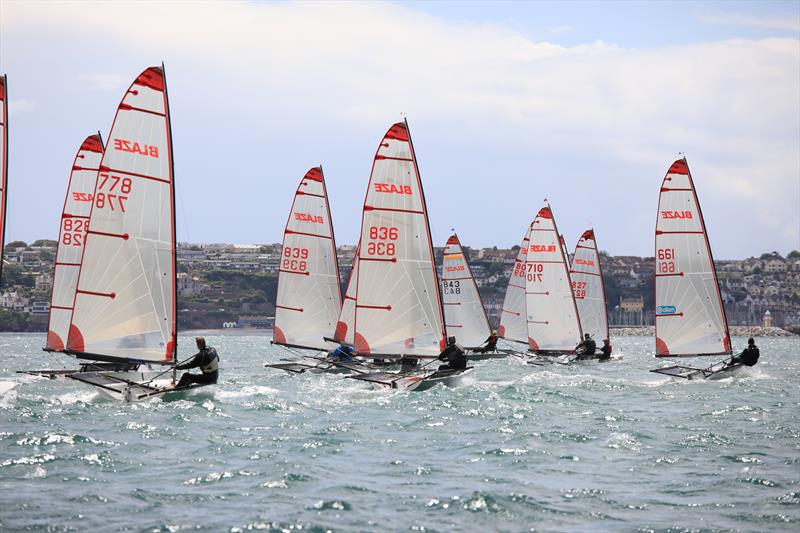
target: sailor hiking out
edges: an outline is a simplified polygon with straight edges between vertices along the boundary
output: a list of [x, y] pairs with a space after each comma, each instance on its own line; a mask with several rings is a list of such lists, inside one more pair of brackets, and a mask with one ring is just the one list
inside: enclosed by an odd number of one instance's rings
[[440, 365], [439, 370], [463, 370], [467, 368], [467, 360], [464, 349], [457, 343], [455, 337], [450, 336], [447, 340], [447, 347], [442, 351], [438, 357], [441, 361], [446, 361], [446, 364]]
[[752, 366], [756, 365], [760, 356], [759, 348], [755, 344], [754, 340], [752, 337], [748, 339], [748, 346], [742, 351], [740, 355], [732, 357], [732, 358], [728, 365], [742, 364], [748, 366]]
[[499, 338], [496, 330], [492, 330], [490, 336], [486, 340], [484, 345], [475, 349], [474, 352], [477, 353], [482, 353], [495, 352], [497, 348], [496, 347]]
[[353, 361], [354, 350], [354, 346], [344, 343], [342, 343], [337, 347], [329, 352], [327, 359], [336, 362], [348, 362]]
[[613, 349], [608, 338], [603, 340], [603, 345], [600, 350], [601, 353], [598, 359], [603, 360], [610, 359], [612, 354]]
[[192, 384], [214, 384], [218, 381], [219, 359], [218, 354], [214, 348], [206, 345], [206, 340], [202, 337], [196, 337], [196, 344], [199, 351], [190, 361], [176, 366], [176, 370], [187, 370], [193, 368], [200, 368], [202, 374], [192, 374], [188, 372], [184, 373], [181, 378], [176, 387], [178, 389], [186, 387]]
[[580, 357], [589, 357], [594, 355], [596, 351], [596, 342], [591, 338], [590, 334], [586, 333], [583, 341], [578, 344], [575, 349], [575, 353]]

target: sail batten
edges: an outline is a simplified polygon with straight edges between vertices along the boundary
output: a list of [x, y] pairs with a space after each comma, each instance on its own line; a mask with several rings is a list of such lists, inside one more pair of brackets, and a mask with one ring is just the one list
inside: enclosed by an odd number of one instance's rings
[[575, 248], [571, 263], [570, 274], [574, 296], [578, 311], [582, 331], [599, 340], [609, 338], [609, 333], [606, 301], [601, 262], [597, 247], [595, 234], [593, 229], [589, 229], [582, 234]]
[[285, 229], [279, 273], [273, 340], [275, 344], [323, 350], [330, 347], [325, 338], [334, 335], [342, 303], [334, 235], [323, 171], [321, 167], [314, 167], [305, 174], [297, 188]]
[[487, 315], [470, 267], [464, 253], [457, 235], [453, 234], [447, 241], [443, 256], [442, 277], [442, 297], [444, 309], [447, 336], [455, 336], [457, 341], [463, 346], [470, 348], [478, 347], [486, 341], [491, 331]]
[[530, 350], [536, 352], [572, 352], [582, 336], [582, 332], [574, 297], [564, 246], [556, 225], [552, 210], [548, 206], [541, 209], [531, 225], [530, 239], [525, 268], [525, 292], [528, 342]]
[[375, 156], [363, 210], [355, 293], [354, 343], [358, 354], [412, 355], [419, 357], [435, 357], [444, 348], [444, 319], [424, 196], [413, 147], [406, 123], [397, 123], [390, 128], [382, 139]]
[[174, 185], [170, 119], [165, 74], [162, 66], [145, 69], [134, 81], [126, 92], [118, 108], [100, 164], [93, 190], [86, 235], [79, 270], [65, 352], [105, 360], [126, 360], [174, 364], [176, 351], [176, 327]]
[[705, 355], [727, 355], [731, 353], [730, 337], [706, 229], [692, 177], [685, 158], [673, 162], [665, 176], [660, 189], [655, 236], [655, 307], [656, 357], [671, 357]]

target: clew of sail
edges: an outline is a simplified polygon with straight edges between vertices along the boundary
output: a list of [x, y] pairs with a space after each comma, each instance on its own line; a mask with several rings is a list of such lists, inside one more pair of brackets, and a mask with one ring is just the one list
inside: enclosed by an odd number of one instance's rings
[[521, 244], [507, 288], [502, 309], [498, 334], [502, 338], [527, 344], [528, 335], [526, 317], [525, 280], [525, 267], [530, 238], [530, 224]]
[[442, 296], [447, 335], [454, 336], [461, 345], [471, 348], [477, 347], [484, 343], [491, 332], [487, 315], [480, 295], [469, 265], [464, 254], [457, 235], [453, 234], [447, 241], [443, 256], [442, 279]]
[[705, 225], [693, 182], [685, 158], [674, 162], [666, 173], [660, 191], [655, 237], [655, 307], [656, 353], [657, 357], [731, 354], [730, 338]]
[[63, 351], [67, 340], [84, 246], [99, 168], [104, 149], [99, 133], [86, 138], [78, 150], [72, 167], [61, 218], [61, 224], [54, 268], [48, 331], [45, 351]]
[[328, 348], [328, 343], [323, 339], [334, 334], [341, 307], [341, 294], [334, 236], [323, 172], [320, 166], [309, 170], [302, 179], [297, 189], [285, 229], [278, 282], [273, 343], [324, 350]]
[[444, 347], [444, 322], [424, 195], [407, 123], [397, 123], [390, 128], [383, 138], [376, 153], [363, 209], [356, 294], [355, 333], [355, 347], [358, 354], [412, 355], [420, 357], [436, 357]]
[[149, 67], [137, 77], [125, 94], [115, 116], [96, 182], [69, 330], [66, 352], [97, 359], [145, 361], [168, 364], [176, 359], [176, 316], [174, 194], [171, 132], [166, 82], [163, 67]]
[[8, 109], [7, 86], [7, 78], [5, 74], [0, 77], [0, 276], [2, 275], [3, 255], [5, 240], [7, 194], [8, 158]]
[[356, 284], [358, 276], [358, 256], [360, 244], [354, 256], [353, 261], [352, 268], [350, 272], [341, 308], [334, 335], [334, 341], [340, 343], [346, 343], [354, 346], [354, 328], [356, 297]]
[[577, 244], [571, 262], [570, 275], [575, 300], [583, 333], [588, 333], [595, 339], [600, 340], [609, 338], [607, 310], [600, 258], [593, 229], [589, 229], [583, 233]]
[[573, 352], [582, 335], [578, 314], [573, 294], [567, 261], [551, 208], [548, 206], [541, 209], [531, 225], [529, 246], [526, 263], [525, 276], [528, 341], [530, 350], [536, 352]]

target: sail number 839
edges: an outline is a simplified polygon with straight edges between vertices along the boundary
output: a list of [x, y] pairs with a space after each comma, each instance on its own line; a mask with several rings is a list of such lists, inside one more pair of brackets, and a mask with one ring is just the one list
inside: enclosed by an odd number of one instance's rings
[[285, 245], [282, 252], [283, 256], [282, 267], [285, 270], [295, 272], [307, 272], [307, 260], [309, 256], [309, 250], [306, 248], [292, 248]]
[[370, 255], [394, 257], [396, 252], [396, 246], [394, 242], [399, 238], [398, 228], [394, 227], [378, 226], [371, 226], [369, 229], [369, 240], [367, 244], [367, 254]]

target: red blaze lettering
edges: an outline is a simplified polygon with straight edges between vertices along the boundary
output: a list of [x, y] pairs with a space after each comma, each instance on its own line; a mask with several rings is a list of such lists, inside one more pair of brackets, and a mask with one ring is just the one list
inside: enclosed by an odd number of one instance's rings
[[314, 215], [298, 212], [294, 212], [295, 219], [299, 221], [310, 222], [321, 224], [323, 224], [325, 219], [320, 215]]
[[530, 251], [535, 252], [555, 252], [556, 250], [556, 246], [554, 245], [531, 245], [529, 248]]
[[663, 219], [692, 219], [693, 217], [691, 211], [661, 211], [661, 215]]
[[93, 195], [88, 193], [74, 192], [73, 193], [73, 198], [75, 201], [82, 202], [92, 202], [93, 200]]
[[594, 262], [592, 260], [576, 259], [575, 260], [576, 264], [584, 265], [589, 266], [594, 266]]
[[118, 150], [137, 154], [155, 158], [159, 158], [159, 152], [158, 147], [145, 144], [140, 145], [138, 142], [133, 142], [129, 140], [114, 138], [114, 147]]
[[391, 193], [403, 195], [412, 195], [413, 193], [412, 189], [410, 185], [401, 185], [382, 183], [375, 183], [375, 191], [383, 193]]
[[465, 270], [462, 264], [459, 266], [451, 266], [445, 267], [446, 271], [449, 272], [463, 271]]

